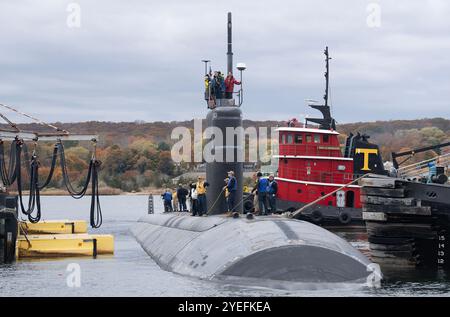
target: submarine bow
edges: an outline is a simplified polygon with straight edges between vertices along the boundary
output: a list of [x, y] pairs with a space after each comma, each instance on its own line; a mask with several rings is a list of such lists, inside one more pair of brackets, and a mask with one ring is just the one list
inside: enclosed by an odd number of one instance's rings
[[370, 262], [367, 258], [341, 238], [319, 227], [307, 222], [279, 217], [258, 218], [251, 220], [240, 218], [236, 219], [222, 216], [206, 217], [190, 217], [180, 214], [155, 214], [142, 217], [134, 227], [132, 233], [143, 248], [163, 269], [185, 275], [206, 279], [241, 279], [265, 281], [316, 283], [331, 283], [364, 282], [369, 274], [367, 268]]

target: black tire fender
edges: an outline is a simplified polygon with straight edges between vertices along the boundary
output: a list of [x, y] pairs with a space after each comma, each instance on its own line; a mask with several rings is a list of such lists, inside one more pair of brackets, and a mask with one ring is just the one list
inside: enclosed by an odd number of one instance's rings
[[311, 214], [310, 216], [311, 220], [315, 223], [319, 223], [323, 221], [323, 215], [321, 211], [319, 210], [314, 210]]
[[341, 211], [338, 217], [340, 223], [343, 224], [349, 224], [352, 220], [351, 214], [346, 211]]

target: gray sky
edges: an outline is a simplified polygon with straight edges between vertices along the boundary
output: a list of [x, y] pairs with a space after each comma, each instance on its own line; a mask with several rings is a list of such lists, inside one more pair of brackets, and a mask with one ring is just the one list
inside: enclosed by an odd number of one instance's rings
[[[324, 86], [324, 46], [329, 45], [331, 57], [331, 98], [337, 122], [371, 121], [382, 119], [410, 119], [428, 117], [450, 117], [450, 3], [445, 0], [334, 0], [288, 1], [234, 0], [144, 1], [87, 0], [69, 1], [2, 1], [0, 5], [0, 102], [9, 104], [47, 121], [132, 121], [136, 120], [157, 121], [187, 120], [206, 115], [206, 106], [203, 100], [203, 65], [200, 60], [206, 58], [213, 60], [213, 69], [226, 70], [226, 12], [233, 11], [234, 51], [235, 62], [245, 62], [248, 68], [244, 74], [245, 91], [244, 116], [249, 119], [286, 119], [314, 112], [307, 109], [304, 99], [322, 100]], [[67, 7], [73, 1], [81, 6], [81, 28], [67, 27]], [[379, 4], [381, 10], [380, 27], [369, 27], [367, 23], [371, 3]]]

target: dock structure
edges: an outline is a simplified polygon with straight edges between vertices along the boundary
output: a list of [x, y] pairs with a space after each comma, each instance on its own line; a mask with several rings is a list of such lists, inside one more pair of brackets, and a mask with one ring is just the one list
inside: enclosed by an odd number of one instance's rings
[[[0, 263], [10, 263], [19, 258], [30, 257], [96, 256], [100, 254], [112, 254], [114, 249], [114, 240], [112, 235], [93, 235], [87, 234], [87, 225], [85, 221], [71, 221], [67, 220], [47, 221], [41, 221], [41, 215], [40, 192], [50, 184], [59, 159], [59, 165], [61, 169], [66, 190], [74, 198], [79, 199], [86, 195], [88, 188], [91, 187], [90, 227], [99, 228], [103, 222], [98, 189], [99, 173], [101, 163], [96, 157], [96, 152], [98, 136], [89, 134], [72, 134], [68, 131], [40, 120], [11, 106], [0, 103], [0, 108], [8, 110], [28, 119], [45, 128], [37, 131], [29, 131], [21, 129], [0, 110], [0, 118], [7, 122], [7, 127], [0, 127], [0, 161], [2, 185], [0, 189]], [[63, 141], [91, 141], [92, 153], [89, 163], [88, 174], [81, 189], [72, 185], [67, 169]], [[36, 144], [41, 141], [46, 142], [55, 142], [48, 175], [43, 183], [40, 182], [38, 170], [41, 165]], [[25, 190], [22, 165], [25, 165], [29, 176], [29, 189]], [[17, 187], [17, 195], [9, 195], [9, 188], [13, 185]], [[4, 141], [11, 141], [9, 155], [5, 152]], [[20, 212], [28, 218], [28, 222], [18, 221]], [[32, 142], [33, 150], [30, 157], [28, 150], [27, 142]], [[27, 205], [22, 201], [25, 195], [29, 196]], [[21, 163], [29, 160], [27, 165]]]
[[448, 241], [450, 237], [450, 186], [443, 184], [425, 183], [398, 178], [370, 175], [370, 177], [360, 180], [363, 209], [362, 215], [366, 225], [372, 260], [383, 266], [401, 268], [407, 267], [415, 268], [450, 269], [450, 245]]
[[19, 222], [19, 233], [16, 246], [16, 259], [31, 258], [39, 258], [81, 256], [90, 256], [95, 257], [98, 255], [114, 253], [114, 239], [112, 235], [87, 234], [87, 223], [84, 221], [53, 220], [51, 221], [44, 221], [37, 223], [23, 222]]

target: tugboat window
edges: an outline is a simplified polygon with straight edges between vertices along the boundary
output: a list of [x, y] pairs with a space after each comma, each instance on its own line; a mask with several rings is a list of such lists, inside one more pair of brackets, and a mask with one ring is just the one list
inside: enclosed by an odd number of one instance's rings
[[319, 134], [315, 134], [314, 137], [314, 143], [320, 143], [320, 135]]
[[295, 143], [297, 144], [301, 144], [302, 142], [302, 135], [300, 134], [296, 134], [295, 137]]
[[292, 144], [293, 142], [293, 138], [292, 134], [288, 134], [287, 141], [288, 144]]
[[286, 143], [286, 136], [287, 135], [283, 134], [281, 136], [281, 143], [284, 144]]
[[311, 143], [312, 139], [311, 135], [306, 135], [306, 141], [307, 143]]
[[327, 134], [323, 135], [323, 141], [324, 143], [328, 143], [329, 141], [329, 135], [325, 135]]

